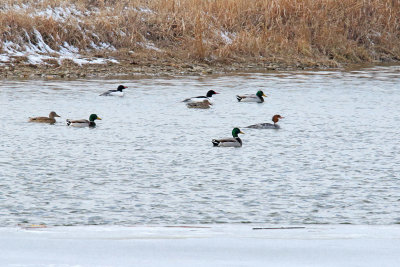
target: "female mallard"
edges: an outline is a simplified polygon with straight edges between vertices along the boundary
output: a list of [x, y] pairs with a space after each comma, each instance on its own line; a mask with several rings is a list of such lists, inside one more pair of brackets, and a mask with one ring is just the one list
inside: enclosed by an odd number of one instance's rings
[[99, 95], [102, 96], [120, 96], [120, 97], [124, 96], [124, 94], [123, 90], [127, 88], [126, 86], [121, 85], [120, 84], [116, 90], [109, 90]]
[[185, 102], [193, 102], [205, 100], [209, 100], [213, 95], [218, 94], [220, 93], [218, 93], [213, 90], [209, 90], [206, 95], [207, 96], [200, 96], [188, 98], [182, 101]]
[[261, 123], [248, 126], [246, 128], [263, 129], [278, 129], [281, 127], [276, 123], [280, 120], [278, 119], [282, 119], [285, 118], [280, 115], [274, 115], [272, 118], [273, 124], [269, 123]]
[[263, 93], [264, 92], [260, 90], [255, 94], [241, 95], [237, 95], [236, 97], [239, 102], [252, 102], [263, 103], [264, 101], [263, 95], [264, 97], [268, 97]]
[[241, 147], [242, 145], [242, 141], [238, 136], [239, 132], [241, 134], [245, 134], [238, 128], [234, 128], [232, 131], [232, 134], [233, 138], [218, 139], [214, 139], [212, 140], [213, 146], [222, 147]]
[[89, 118], [89, 120], [82, 119], [80, 120], [71, 120], [67, 119], [67, 124], [68, 126], [79, 127], [95, 127], [96, 125], [95, 120], [100, 120], [102, 119], [95, 114], [91, 114]]
[[212, 105], [209, 101], [210, 100], [204, 100], [201, 102], [189, 102], [186, 104], [188, 108], [207, 109], [210, 108], [211, 104]]
[[31, 122], [45, 123], [54, 124], [56, 122], [55, 117], [61, 117], [53, 111], [51, 113], [50, 111], [49, 117], [30, 117], [29, 120]]

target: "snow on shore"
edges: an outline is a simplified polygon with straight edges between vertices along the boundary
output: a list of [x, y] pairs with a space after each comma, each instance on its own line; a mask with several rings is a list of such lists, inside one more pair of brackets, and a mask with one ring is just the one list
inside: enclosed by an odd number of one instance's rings
[[400, 226], [395, 226], [308, 225], [293, 229], [252, 229], [261, 226], [245, 225], [200, 225], [179, 227], [147, 226], [129, 227], [99, 226], [60, 227], [35, 229], [13, 228], [0, 228], [0, 261], [3, 266], [253, 266], [373, 266], [398, 266], [400, 261]]
[[[22, 46], [14, 43], [10, 41], [4, 41], [2, 46], [5, 53], [0, 54], [0, 64], [7, 62], [13, 62], [12, 57], [26, 57], [29, 64], [41, 64], [45, 62], [45, 60], [56, 60], [60, 65], [62, 61], [68, 59], [79, 65], [86, 64], [106, 64], [107, 62], [118, 63], [118, 61], [114, 59], [96, 58], [88, 58], [83, 56], [79, 53], [79, 49], [65, 42], [62, 46], [60, 46], [58, 51], [53, 50], [45, 43], [41, 34], [36, 30], [34, 30], [35, 38], [36, 39], [35, 44], [32, 43], [27, 33], [26, 38], [28, 41], [28, 43]], [[96, 50], [100, 50], [104, 47], [97, 47], [93, 45]]]
[[[47, 64], [45, 60], [56, 60], [58, 64], [62, 64], [62, 60], [70, 60], [79, 65], [86, 64], [105, 64], [109, 62], [118, 63], [118, 61], [112, 58], [89, 58], [84, 56], [79, 53], [79, 49], [66, 42], [59, 46], [57, 50], [50, 48], [39, 31], [33, 28], [33, 37], [31, 37], [26, 30], [24, 35], [19, 37], [19, 42], [13, 42], [6, 39], [0, 40], [0, 66], [9, 63], [13, 64], [15, 57], [26, 57], [26, 64]], [[85, 16], [95, 16], [96, 10], [83, 12], [78, 9], [75, 5], [50, 7], [49, 5], [41, 10], [26, 4], [5, 5], [0, 8], [0, 12], [14, 11], [18, 12], [23, 16], [26, 14], [31, 17], [42, 17], [60, 22], [64, 22], [68, 21], [73, 24], [78, 25]], [[99, 51], [106, 50], [111, 51], [116, 49], [110, 44], [102, 43], [96, 44], [92, 42], [93, 51]]]

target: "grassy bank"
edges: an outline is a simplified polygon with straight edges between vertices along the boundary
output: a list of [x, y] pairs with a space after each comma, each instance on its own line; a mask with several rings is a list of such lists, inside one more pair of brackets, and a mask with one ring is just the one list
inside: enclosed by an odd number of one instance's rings
[[[5, 0], [0, 5], [0, 59], [3, 65], [17, 65], [23, 63], [58, 66], [63, 64], [102, 63], [128, 62], [132, 65], [171, 63], [200, 62], [208, 65], [253, 64], [259, 66], [275, 64], [282, 66], [312, 67], [325, 66], [331, 67], [346, 63], [400, 61], [400, 1], [394, 0], [193, 0], [58, 0], [43, 0], [38, 2], [31, 0]], [[74, 60], [73, 55], [82, 60], [90, 58], [87, 62]], [[33, 53], [40, 58], [27, 57]], [[101, 60], [91, 61], [93, 57]]]

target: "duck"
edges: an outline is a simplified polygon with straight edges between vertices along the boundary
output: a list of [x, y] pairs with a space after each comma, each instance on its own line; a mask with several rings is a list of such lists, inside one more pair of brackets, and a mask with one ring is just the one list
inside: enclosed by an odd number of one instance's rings
[[68, 126], [79, 127], [95, 127], [96, 125], [95, 120], [100, 120], [102, 119], [95, 114], [91, 114], [89, 118], [89, 120], [82, 119], [80, 120], [73, 120], [67, 119], [66, 121]]
[[262, 123], [251, 125], [244, 128], [262, 129], [278, 129], [281, 127], [277, 124], [279, 120], [285, 118], [278, 114], [277, 114], [272, 117], [273, 124], [269, 123]]
[[30, 117], [29, 120], [31, 122], [45, 123], [54, 124], [56, 122], [55, 117], [60, 117], [56, 112], [52, 111], [49, 113], [49, 117]]
[[211, 107], [210, 106], [213, 104], [208, 100], [206, 99], [201, 102], [189, 102], [186, 104], [188, 108], [207, 109]]
[[204, 99], [209, 100], [210, 100], [211, 97], [216, 94], [220, 94], [218, 93], [213, 90], [209, 90], [205, 96], [199, 96], [188, 98], [182, 101], [185, 102], [196, 102], [204, 100]]
[[124, 96], [124, 94], [123, 90], [127, 88], [128, 88], [128, 87], [121, 85], [119, 85], [116, 90], [109, 90], [99, 95], [102, 96], [120, 96], [120, 97]]
[[238, 134], [245, 134], [239, 128], [235, 128], [232, 130], [232, 134], [233, 138], [215, 139], [212, 140], [213, 146], [216, 147], [241, 147], [242, 145], [242, 141], [238, 136]]
[[262, 97], [267, 97], [264, 93], [263, 91], [259, 90], [256, 94], [238, 95], [236, 97], [239, 103], [240, 102], [253, 102], [262, 103], [264, 102], [264, 98]]

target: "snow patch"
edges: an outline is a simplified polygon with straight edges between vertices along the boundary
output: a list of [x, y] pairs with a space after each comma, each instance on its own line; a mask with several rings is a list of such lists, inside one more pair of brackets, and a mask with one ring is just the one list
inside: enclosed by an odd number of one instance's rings
[[152, 10], [146, 7], [139, 7], [136, 9], [138, 12], [150, 14], [154, 14], [156, 13]]
[[0, 62], [9, 62], [10, 61], [10, 57], [6, 55], [0, 55]]
[[[34, 64], [40, 64], [49, 59], [54, 59], [60, 62], [65, 59], [69, 59], [80, 65], [89, 63], [94, 64], [103, 64], [108, 62], [117, 63], [118, 61], [114, 59], [92, 58], [94, 59], [86, 58], [79, 54], [79, 49], [66, 42], [58, 47], [50, 47], [41, 34], [36, 28], [31, 31], [25, 31], [22, 35], [11, 41], [5, 39], [1, 40], [2, 44], [0, 50], [1, 62], [12, 62], [15, 57], [26, 57], [27, 63]], [[97, 15], [100, 11], [95, 8], [88, 10], [82, 10], [74, 4], [62, 4], [55, 6], [45, 5], [43, 0], [39, 0], [36, 4], [29, 3], [11, 4], [0, 4], [0, 14], [10, 10], [18, 12], [23, 16], [40, 17], [60, 22], [70, 23], [74, 23], [77, 28], [80, 29], [80, 23], [84, 18]], [[86, 30], [85, 34], [87, 35], [89, 40], [94, 38], [94, 41], [90, 41], [90, 48], [87, 49], [87, 52], [99, 50], [105, 50], [116, 51], [117, 49], [109, 43], [101, 42], [101, 38], [93, 32]], [[138, 44], [146, 49], [161, 52], [162, 50], [156, 47], [154, 43], [150, 42], [143, 42]], [[134, 11], [146, 14], [155, 14], [154, 11], [146, 7], [136, 7]], [[123, 37], [127, 35], [127, 33], [119, 29], [116, 34]]]
[[162, 49], [157, 48], [154, 44], [155, 43], [149, 42], [145, 42], [147, 43], [142, 42], [138, 42], [137, 44], [149, 50], [153, 50], [158, 52], [162, 52]]
[[[12, 62], [12, 57], [26, 57], [28, 64], [42, 64], [46, 60], [55, 59], [60, 65], [63, 60], [68, 59], [79, 65], [86, 64], [106, 64], [107, 62], [118, 63], [118, 61], [114, 59], [92, 58], [85, 58], [79, 54], [79, 49], [76, 47], [65, 42], [59, 47], [59, 51], [54, 51], [51, 47], [47, 45], [39, 31], [34, 29], [34, 40], [32, 41], [27, 32], [25, 32], [26, 44], [22, 47], [19, 45], [7, 40], [3, 41], [3, 50], [6, 54], [0, 54], [0, 62]], [[111, 50], [115, 50], [114, 46], [104, 43], [100, 43], [98, 46], [92, 43], [92, 47], [96, 50], [102, 50], [106, 49]]]
[[235, 37], [235, 35], [225, 31], [221, 31], [220, 34], [219, 34], [223, 41], [227, 44], [232, 44], [233, 40]]
[[[203, 225], [186, 225], [169, 227], [157, 226], [112, 227], [92, 226], [33, 228], [20, 229], [14, 228], [0, 228], [1, 237], [0, 244], [2, 251], [0, 258], [3, 266], [154, 266], [174, 267], [187, 266], [206, 266], [210, 267], [231, 266], [250, 266], [254, 267], [277, 266], [295, 267], [304, 266], [342, 266], [346, 267], [359, 266], [369, 267], [378, 266], [399, 266], [400, 230], [397, 225], [381, 226], [341, 226], [329, 225], [325, 226], [311, 225], [295, 228], [266, 225], [258, 230], [253, 230], [254, 225]], [[35, 250], [32, 254], [32, 246]]]

